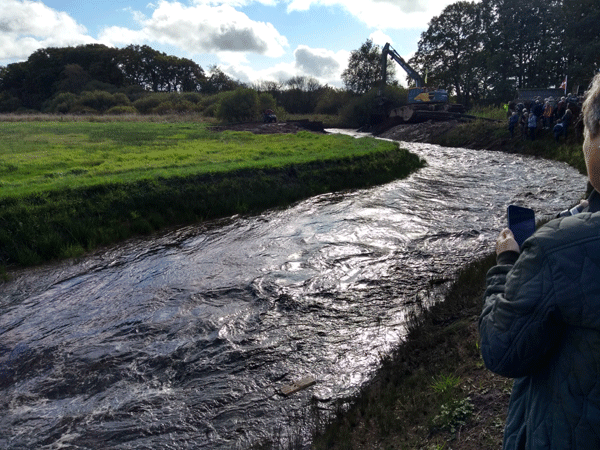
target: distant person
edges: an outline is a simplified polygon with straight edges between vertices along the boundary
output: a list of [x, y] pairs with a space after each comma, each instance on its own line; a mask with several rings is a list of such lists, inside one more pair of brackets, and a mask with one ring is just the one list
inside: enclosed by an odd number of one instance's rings
[[556, 142], [559, 142], [560, 138], [564, 133], [564, 126], [562, 122], [559, 122], [555, 124], [553, 128], [553, 132], [554, 138]]
[[529, 114], [527, 110], [524, 110], [522, 115], [521, 116], [520, 120], [521, 132], [522, 137], [524, 140], [527, 139], [528, 129], [528, 124]]
[[600, 73], [594, 78], [583, 107], [585, 126], [583, 152], [590, 184], [594, 188], [584, 209], [550, 221], [541, 227], [519, 247], [508, 227], [500, 233], [496, 243], [497, 264], [487, 273], [483, 307], [479, 322], [482, 356], [487, 367], [495, 373], [515, 379], [508, 409], [503, 442], [503, 450], [529, 449], [581, 450], [600, 449], [600, 193]]
[[561, 119], [558, 123], [554, 125], [553, 129], [553, 133], [555, 141], [558, 142], [560, 141], [560, 137], [563, 136], [567, 137], [568, 128], [572, 120], [572, 113], [568, 108], [565, 113]]
[[543, 104], [540, 97], [537, 97], [535, 101], [532, 105], [530, 110], [531, 111], [529, 112], [534, 114], [538, 120], [540, 119], [543, 113]]
[[552, 104], [549, 100], [545, 102], [543, 111], [542, 115], [543, 125], [544, 129], [548, 129], [552, 126], [553, 122], [554, 109]]
[[566, 97], [562, 96], [557, 105], [556, 112], [556, 119], [559, 120], [562, 118], [566, 110], [567, 106]]
[[529, 116], [528, 121], [529, 136], [532, 141], [536, 140], [535, 139], [537, 126], [537, 117], [532, 111]]
[[510, 131], [511, 138], [514, 138], [514, 132], [515, 128], [519, 121], [519, 116], [518, 114], [515, 110], [510, 117], [508, 121], [509, 133]]
[[561, 119], [561, 122], [563, 126], [563, 135], [565, 136], [565, 140], [567, 138], [568, 134], [569, 127], [572, 121], [573, 115], [571, 109], [567, 108], [565, 112], [565, 113]]

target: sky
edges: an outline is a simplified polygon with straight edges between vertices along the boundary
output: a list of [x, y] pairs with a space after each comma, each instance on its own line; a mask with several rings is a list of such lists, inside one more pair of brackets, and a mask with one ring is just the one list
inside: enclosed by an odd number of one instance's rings
[[[347, 67], [349, 55], [368, 39], [381, 46], [388, 42], [407, 60], [416, 50], [422, 32], [427, 29], [429, 21], [455, 0], [161, 0], [0, 0], [0, 66], [25, 60], [39, 48], [74, 46], [95, 43], [121, 48], [131, 45], [147, 45], [166, 54], [193, 60], [207, 72], [215, 65], [235, 79], [251, 85], [265, 81], [284, 82], [295, 76], [313, 77], [323, 85], [342, 87], [341, 74]], [[405, 74], [397, 69], [398, 80], [405, 85]]]

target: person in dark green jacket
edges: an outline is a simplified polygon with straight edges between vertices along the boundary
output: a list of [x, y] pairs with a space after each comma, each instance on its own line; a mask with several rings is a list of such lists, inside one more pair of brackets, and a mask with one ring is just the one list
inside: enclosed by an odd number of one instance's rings
[[483, 308], [479, 321], [482, 357], [489, 370], [515, 379], [508, 410], [503, 443], [503, 449], [600, 449], [600, 194], [600, 115], [600, 74], [592, 81], [584, 106], [585, 138], [583, 148], [589, 180], [594, 189], [583, 212], [555, 219], [542, 226], [519, 247], [509, 229], [502, 230], [496, 243], [497, 263], [487, 274]]

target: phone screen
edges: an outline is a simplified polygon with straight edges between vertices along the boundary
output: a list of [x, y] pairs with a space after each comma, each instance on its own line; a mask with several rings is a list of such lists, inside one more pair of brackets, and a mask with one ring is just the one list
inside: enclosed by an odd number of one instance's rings
[[535, 232], [535, 215], [533, 209], [521, 207], [514, 205], [508, 205], [508, 225], [514, 236], [519, 246], [521, 246], [525, 240]]

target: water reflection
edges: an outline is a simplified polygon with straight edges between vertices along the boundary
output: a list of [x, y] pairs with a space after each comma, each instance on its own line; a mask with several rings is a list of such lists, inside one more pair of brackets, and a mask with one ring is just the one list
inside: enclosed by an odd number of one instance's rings
[[[15, 280], [0, 287], [0, 448], [64, 447], [137, 449], [142, 448], [242, 448], [300, 423], [311, 402], [326, 410], [334, 399], [353, 393], [376, 369], [380, 357], [401, 340], [406, 313], [423, 294], [432, 278], [450, 280], [459, 266], [488, 251], [504, 223], [506, 206], [513, 201], [533, 207], [539, 217], [549, 217], [577, 200], [585, 187], [585, 178], [563, 164], [501, 153], [444, 148], [425, 144], [405, 144], [428, 161], [428, 166], [406, 179], [375, 188], [316, 197], [287, 208], [180, 229], [150, 239], [134, 240], [75, 262], [22, 272]], [[310, 374], [317, 380], [316, 386], [289, 397], [278, 395], [280, 386]]]

